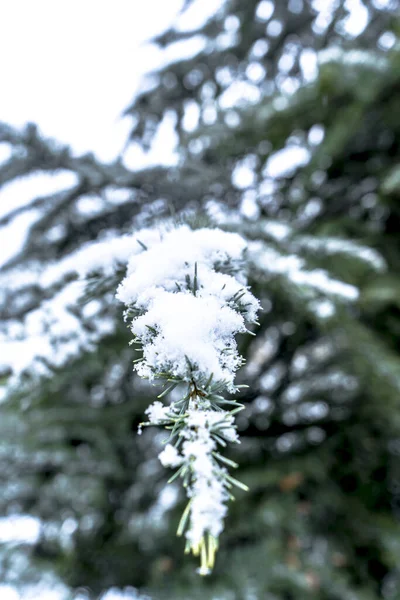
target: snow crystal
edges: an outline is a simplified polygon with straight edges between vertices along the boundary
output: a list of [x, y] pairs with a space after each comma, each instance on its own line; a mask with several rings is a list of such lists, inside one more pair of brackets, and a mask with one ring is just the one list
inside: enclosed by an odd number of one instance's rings
[[[193, 277], [195, 263], [209, 269], [217, 263], [222, 263], [229, 260], [233, 262], [241, 260], [246, 245], [244, 240], [239, 235], [211, 229], [200, 229], [194, 232], [188, 226], [182, 226], [165, 234], [162, 239], [158, 236], [158, 244], [148, 240], [150, 247], [147, 252], [136, 254], [130, 259], [128, 265], [127, 276], [118, 289], [117, 297], [126, 304], [136, 302], [141, 293], [153, 287], [161, 287], [166, 290], [176, 290], [176, 282], [184, 282], [187, 275]], [[142, 238], [142, 232], [139, 233], [138, 239]], [[135, 277], [130, 277], [133, 273]]]
[[[185, 425], [180, 434], [184, 439], [181, 455], [175, 446], [168, 444], [159, 455], [159, 459], [164, 467], [177, 467], [183, 464], [192, 471], [192, 480], [187, 492], [190, 498], [190, 518], [189, 527], [186, 535], [192, 545], [197, 546], [207, 532], [217, 538], [223, 529], [223, 520], [227, 512], [226, 503], [229, 497], [224, 477], [228, 471], [216, 462], [213, 454], [217, 448], [215, 433], [223, 437], [228, 441], [239, 442], [232, 413], [224, 411], [216, 411], [199, 408], [192, 400], [189, 410], [184, 417]], [[158, 401], [154, 421], [161, 420], [165, 408]], [[146, 410], [150, 417], [154, 416], [152, 411]]]
[[[246, 243], [239, 235], [210, 229], [191, 230], [185, 225], [172, 231], [166, 232], [161, 240], [149, 240], [147, 235], [139, 251], [130, 258], [126, 277], [118, 288], [117, 297], [129, 307], [133, 306], [140, 312], [133, 320], [131, 326], [132, 333], [143, 345], [143, 360], [135, 365], [136, 371], [143, 377], [151, 378], [159, 373], [166, 372], [188, 382], [195, 374], [200, 378], [213, 375], [216, 380], [225, 380], [230, 391], [234, 389], [233, 382], [235, 373], [241, 362], [236, 346], [235, 335], [246, 331], [245, 321], [255, 321], [259, 303], [243, 285], [243, 274], [239, 271]], [[221, 272], [228, 264], [234, 275]]]
[[[141, 376], [150, 377], [156, 372], [168, 372], [184, 380], [189, 380], [192, 375], [188, 367], [188, 360], [201, 375], [209, 376], [212, 372], [217, 380], [228, 380], [232, 385], [235, 371], [240, 364], [240, 359], [236, 353], [222, 353], [227, 348], [236, 350], [232, 336], [236, 333], [245, 331], [244, 318], [232, 309], [222, 305], [215, 297], [203, 298], [183, 293], [173, 294], [159, 291], [152, 302], [151, 307], [146, 314], [137, 318], [132, 325], [132, 332], [144, 342], [144, 362], [138, 363], [137, 370]], [[150, 328], [158, 331], [154, 336]]]
[[[193, 546], [199, 543], [207, 531], [217, 539], [223, 529], [223, 520], [227, 513], [226, 502], [228, 498], [227, 492], [224, 488], [222, 481], [215, 478], [207, 480], [204, 476], [197, 478], [191, 492], [192, 496], [191, 513], [191, 526], [187, 534], [187, 537]], [[200, 459], [197, 457], [194, 468], [196, 473], [200, 473], [198, 466]]]
[[158, 424], [162, 421], [168, 418], [168, 414], [169, 414], [171, 410], [169, 406], [164, 406], [160, 401], [156, 401], [147, 408], [145, 412], [149, 419], [149, 423]]
[[165, 448], [159, 455], [159, 459], [162, 465], [166, 467], [177, 467], [182, 463], [183, 459], [179, 454], [175, 447], [168, 443]]
[[195, 430], [189, 430], [185, 432], [189, 439], [184, 442], [182, 451], [184, 460], [190, 463], [193, 474], [193, 483], [189, 490], [189, 495], [191, 499], [190, 525], [186, 535], [192, 545], [198, 544], [207, 531], [217, 539], [223, 528], [223, 520], [227, 512], [226, 503], [228, 499], [228, 494], [224, 483], [223, 476], [226, 472], [225, 468], [218, 466], [212, 454], [216, 449], [217, 444], [212, 434], [221, 422], [227, 419], [230, 424], [234, 418], [228, 412], [216, 413], [212, 411], [200, 411], [193, 409], [189, 411], [188, 424], [195, 426]]
[[217, 412], [210, 410], [204, 410], [202, 411], [194, 410], [189, 411], [187, 422], [189, 427], [199, 427], [203, 429], [208, 428], [214, 428], [217, 424], [222, 425], [228, 422], [230, 426], [233, 421], [233, 416], [229, 413], [224, 412], [226, 411]]

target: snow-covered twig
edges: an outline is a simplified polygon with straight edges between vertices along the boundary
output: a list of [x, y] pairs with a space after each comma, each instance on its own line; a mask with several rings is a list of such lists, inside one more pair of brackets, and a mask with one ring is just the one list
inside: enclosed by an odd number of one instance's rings
[[125, 314], [141, 355], [135, 362], [135, 368], [141, 377], [166, 379], [166, 388], [159, 398], [166, 396], [178, 384], [186, 383], [186, 391], [182, 398], [165, 406], [159, 399], [146, 410], [149, 421], [143, 425], [161, 425], [171, 433], [166, 445], [159, 457], [163, 465], [177, 469], [171, 480], [182, 478], [189, 500], [178, 527], [178, 535], [186, 534], [186, 552], [192, 551], [201, 558], [200, 574], [207, 574], [212, 568], [217, 547], [233, 486], [247, 488], [230, 475], [227, 467], [238, 466], [218, 452], [229, 443], [239, 443], [233, 415], [244, 407], [233, 400], [226, 400], [222, 394], [225, 389], [232, 393], [239, 389], [234, 383], [235, 374], [243, 361], [238, 352], [235, 335], [247, 331], [246, 324], [257, 323], [258, 302], [247, 288], [243, 270], [243, 256], [246, 245], [240, 235], [215, 229], [192, 230], [185, 225], [162, 233], [147, 230], [137, 236], [137, 250], [130, 259], [126, 277], [119, 286], [117, 296], [127, 307]]

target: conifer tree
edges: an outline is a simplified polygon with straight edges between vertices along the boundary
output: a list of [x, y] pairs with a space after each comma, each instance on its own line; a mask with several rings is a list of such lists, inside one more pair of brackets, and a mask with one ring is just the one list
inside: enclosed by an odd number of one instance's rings
[[[400, 99], [397, 0], [360, 2], [358, 16], [351, 16], [349, 2], [324, 3], [298, 0], [283, 2], [230, 0], [196, 29], [190, 27], [194, 2], [188, 2], [175, 27], [154, 41], [165, 50], [167, 64], [148, 79], [127, 112], [133, 118], [130, 142], [148, 149], [163, 118], [174, 122], [179, 138], [177, 165], [132, 171], [121, 161], [105, 165], [90, 155], [75, 157], [69, 149], [44, 139], [33, 125], [20, 132], [2, 123], [0, 142], [11, 155], [0, 166], [0, 195], [14, 190], [15, 206], [0, 205], [0, 236], [5, 241], [0, 276], [2, 418], [1, 423], [1, 513], [38, 516], [42, 524], [39, 537], [30, 544], [2, 544], [0, 558], [2, 580], [18, 584], [55, 573], [72, 592], [81, 587], [80, 597], [99, 598], [111, 588], [125, 589], [126, 598], [227, 600], [264, 599], [373, 600], [400, 596], [399, 566], [400, 330], [399, 279]], [[140, 248], [134, 233], [147, 228], [156, 237], [167, 221], [169, 228], [218, 229], [246, 240], [244, 263], [248, 283], [262, 307], [255, 336], [238, 335], [238, 352], [247, 359], [235, 379], [241, 390], [230, 400], [246, 407], [235, 416], [241, 444], [228, 449], [226, 459], [240, 465], [234, 474], [250, 491], [239, 490], [229, 508], [213, 574], [200, 579], [193, 559], [181, 557], [185, 543], [174, 535], [186, 501], [175, 479], [171, 484], [158, 458], [166, 436], [147, 426], [140, 436], [136, 430], [162, 388], [138, 377], [133, 370], [133, 350], [116, 291], [127, 274], [127, 263]], [[39, 176], [43, 191], [26, 202], [24, 189]], [[27, 233], [19, 252], [8, 249], [22, 228]], [[186, 57], [168, 62], [180, 47]], [[170, 390], [161, 401], [174, 401], [176, 390]]]

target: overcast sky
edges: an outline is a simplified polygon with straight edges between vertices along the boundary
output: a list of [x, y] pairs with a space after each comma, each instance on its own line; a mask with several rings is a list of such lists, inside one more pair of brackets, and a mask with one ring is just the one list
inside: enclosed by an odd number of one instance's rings
[[[163, 61], [164, 56], [144, 42], [165, 29], [175, 20], [184, 0], [58, 0], [14, 0], [9, 2], [0, 2], [0, 121], [20, 126], [29, 121], [37, 123], [44, 134], [70, 144], [77, 153], [92, 151], [102, 160], [111, 160], [118, 155], [126, 139], [130, 126], [129, 118], [121, 119], [121, 113], [132, 99], [142, 76]], [[200, 0], [188, 14], [183, 25], [194, 27], [221, 4], [221, 0]], [[359, 0], [346, 0], [345, 4], [352, 12], [347, 24], [348, 29], [362, 30], [365, 25], [365, 9]], [[330, 14], [332, 0], [313, 0], [322, 21]]]
[[66, 1], [42, 0], [14, 0], [0, 3], [0, 79], [1, 83], [0, 120], [19, 126], [29, 121], [37, 122], [44, 134], [72, 144], [77, 153], [94, 150], [102, 160], [109, 160], [119, 153], [129, 129], [129, 120], [119, 118], [122, 111], [129, 104], [142, 74], [157, 63], [157, 57], [143, 47], [143, 42], [167, 27], [173, 20], [182, 4], [182, 0], [70, 0]]

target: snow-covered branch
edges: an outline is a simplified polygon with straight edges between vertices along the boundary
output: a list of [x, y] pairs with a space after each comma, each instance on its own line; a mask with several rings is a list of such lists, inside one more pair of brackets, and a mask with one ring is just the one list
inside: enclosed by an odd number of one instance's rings
[[221, 394], [226, 390], [232, 393], [238, 389], [234, 382], [236, 372], [243, 362], [238, 352], [235, 334], [248, 332], [246, 324], [257, 323], [258, 302], [247, 288], [243, 268], [243, 256], [246, 244], [241, 236], [215, 229], [191, 230], [187, 225], [168, 231], [145, 230], [137, 236], [137, 249], [129, 261], [126, 277], [118, 288], [117, 297], [128, 307], [125, 314], [141, 356], [134, 362], [138, 374], [149, 379], [161, 378], [166, 381], [166, 388], [159, 398], [166, 396], [176, 386], [185, 384], [182, 398], [165, 405], [158, 400], [147, 409], [148, 425], [163, 425], [171, 434], [159, 458], [163, 465], [177, 469], [171, 480], [181, 477], [189, 499], [178, 528], [178, 536], [186, 532], [186, 549], [201, 557], [200, 574], [206, 574], [212, 569], [219, 536], [222, 530], [232, 486], [245, 487], [230, 475], [227, 468], [238, 466], [218, 452], [219, 448], [239, 441], [233, 416], [243, 407], [235, 401], [225, 399]]

